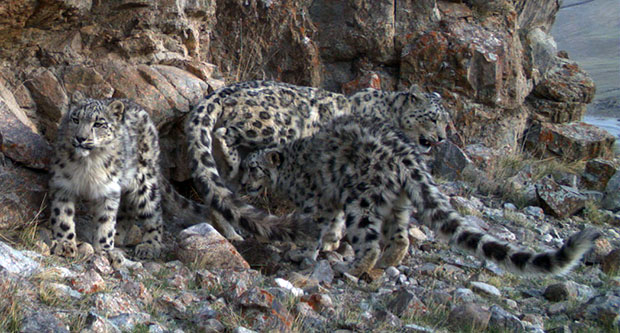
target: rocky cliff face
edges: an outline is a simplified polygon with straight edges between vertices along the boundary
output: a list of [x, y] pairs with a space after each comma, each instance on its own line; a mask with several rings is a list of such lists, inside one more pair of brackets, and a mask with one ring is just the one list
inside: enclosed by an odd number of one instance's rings
[[[558, 55], [553, 39], [547, 34], [559, 7], [559, 1], [411, 1], [237, 0], [227, 1], [205, 0], [7, 0], [0, 5], [0, 132], [2, 153], [11, 161], [5, 170], [27, 167], [27, 171], [46, 170], [50, 152], [49, 140], [53, 140], [59, 119], [67, 111], [73, 93], [79, 91], [90, 97], [125, 97], [134, 99], [151, 112], [161, 132], [166, 170], [175, 181], [188, 180], [181, 123], [186, 112], [208, 92], [230, 82], [252, 79], [273, 79], [348, 93], [369, 86], [390, 90], [404, 89], [413, 83], [441, 94], [453, 117], [452, 139], [460, 146], [476, 144], [503, 151], [515, 151], [529, 126], [551, 123], [562, 132], [562, 123], [580, 120], [594, 93], [593, 81], [575, 63]], [[557, 150], [546, 149], [561, 140], [548, 133], [543, 140], [534, 139], [528, 147], [543, 154], [557, 154]], [[602, 133], [597, 138], [597, 156], [609, 154], [609, 138]], [[593, 157], [588, 152], [571, 158]]]

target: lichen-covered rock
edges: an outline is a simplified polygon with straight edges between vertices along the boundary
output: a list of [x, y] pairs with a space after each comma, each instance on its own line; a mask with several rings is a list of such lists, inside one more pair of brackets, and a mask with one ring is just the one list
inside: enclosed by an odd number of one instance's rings
[[463, 150], [453, 143], [449, 141], [447, 141], [433, 148], [434, 158], [431, 169], [434, 175], [448, 179], [453, 180], [461, 178], [464, 170], [469, 167], [473, 167], [473, 163]]
[[609, 180], [605, 188], [604, 197], [602, 203], [603, 208], [616, 212], [620, 210], [620, 172], [616, 172]]
[[28, 277], [38, 272], [41, 266], [35, 261], [23, 255], [21, 252], [14, 249], [3, 242], [0, 242], [0, 267], [4, 271], [14, 274], [21, 277]]
[[47, 169], [51, 161], [52, 149], [48, 142], [37, 133], [36, 129], [17, 104], [12, 95], [5, 89], [0, 81], [0, 152], [12, 160], [23, 164], [31, 168], [40, 169]]
[[595, 91], [595, 86], [593, 81], [588, 74], [584, 71], [575, 63], [564, 59], [559, 58], [560, 63], [545, 73], [544, 79], [535, 87], [533, 92], [537, 97], [548, 99], [559, 102], [586, 103], [590, 103], [594, 97]]
[[537, 193], [546, 212], [560, 218], [568, 217], [574, 214], [584, 207], [587, 200], [587, 198], [574, 188], [557, 184], [554, 180], [548, 177], [544, 177], [540, 182], [536, 184]]
[[401, 59], [401, 81], [410, 84], [417, 83], [421, 85], [436, 88], [448, 86], [474, 101], [489, 105], [509, 107], [513, 108], [521, 104], [531, 89], [528, 85], [522, 70], [506, 71], [507, 68], [520, 68], [522, 47], [517, 36], [508, 29], [499, 28], [492, 30], [461, 20], [450, 20], [441, 25], [440, 29], [430, 31], [422, 35], [403, 49]]
[[90, 294], [95, 293], [101, 291], [105, 288], [105, 282], [103, 279], [95, 270], [91, 269], [82, 274], [72, 278], [70, 282], [73, 288], [78, 291], [85, 294]]
[[184, 230], [180, 233], [178, 246], [176, 252], [180, 260], [186, 263], [196, 264], [200, 267], [207, 269], [234, 269], [241, 270], [250, 269], [249, 265], [231, 244], [210, 225], [206, 223], [201, 223]]
[[606, 160], [597, 158], [586, 161], [585, 170], [581, 178], [580, 186], [584, 187], [591, 190], [604, 191], [609, 181], [620, 169], [613, 162]]
[[536, 123], [530, 127], [525, 138], [525, 148], [541, 156], [552, 156], [559, 157], [568, 161], [575, 161], [595, 158], [600, 157], [604, 158], [612, 156], [612, 148], [615, 141], [614, 136], [604, 130], [592, 125], [580, 122], [566, 124]]
[[47, 188], [48, 176], [25, 168], [20, 168], [9, 165], [4, 166], [0, 166], [0, 229], [15, 229], [23, 226], [27, 223], [32, 221], [37, 217], [44, 205], [44, 200], [47, 194]]
[[480, 330], [484, 330], [488, 327], [491, 316], [491, 312], [479, 305], [474, 303], [468, 303], [454, 307], [448, 317], [448, 321], [453, 328], [461, 328], [465, 326], [475, 327]]

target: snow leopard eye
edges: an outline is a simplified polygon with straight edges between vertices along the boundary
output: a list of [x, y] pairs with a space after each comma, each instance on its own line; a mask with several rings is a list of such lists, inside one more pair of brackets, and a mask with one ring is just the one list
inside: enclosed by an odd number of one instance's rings
[[72, 117], [72, 119], [73, 123], [78, 124], [79, 124], [79, 118], [77, 117]]
[[104, 122], [95, 122], [94, 125], [95, 128], [104, 128], [106, 127], [106, 123]]

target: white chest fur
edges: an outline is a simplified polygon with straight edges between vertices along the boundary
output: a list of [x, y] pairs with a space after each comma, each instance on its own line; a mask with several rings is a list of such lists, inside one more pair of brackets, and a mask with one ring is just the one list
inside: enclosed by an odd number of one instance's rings
[[62, 188], [66, 191], [84, 199], [94, 200], [111, 195], [119, 195], [121, 191], [135, 175], [136, 171], [135, 167], [128, 167], [119, 170], [113, 167], [105, 167], [105, 156], [95, 156], [91, 155], [87, 157], [79, 159], [75, 162], [70, 162], [63, 168], [57, 171], [52, 181], [55, 186]]

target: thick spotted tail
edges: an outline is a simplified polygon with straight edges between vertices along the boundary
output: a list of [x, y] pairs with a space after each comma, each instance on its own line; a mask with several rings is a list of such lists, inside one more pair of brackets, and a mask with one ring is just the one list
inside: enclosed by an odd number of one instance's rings
[[233, 226], [243, 228], [253, 233], [272, 239], [290, 239], [294, 235], [300, 220], [292, 215], [281, 217], [270, 215], [242, 201], [225, 184], [217, 169], [213, 153], [213, 138], [212, 134], [218, 121], [224, 112], [223, 99], [233, 93], [246, 83], [242, 83], [213, 92], [192, 111], [186, 126], [186, 132], [188, 136], [192, 175], [197, 189], [209, 210], [208, 215], [214, 226], [220, 230], [226, 238], [236, 240], [242, 239]]
[[[230, 210], [232, 215], [231, 219], [238, 220], [241, 227], [253, 233], [264, 237], [271, 240], [288, 240], [295, 239], [303, 224], [307, 224], [304, 218], [293, 214], [281, 217], [271, 215], [239, 200], [234, 203], [235, 208]], [[229, 225], [222, 225], [218, 223], [219, 219], [213, 219], [211, 215], [212, 210], [207, 206], [189, 199], [178, 193], [168, 181], [164, 179], [161, 182], [163, 189], [163, 208], [166, 213], [173, 215], [181, 220], [181, 226], [186, 227], [197, 223], [206, 222], [213, 224], [216, 229], [224, 234], [225, 233], [231, 231], [226, 229]]]
[[599, 232], [592, 228], [581, 231], [569, 238], [559, 250], [537, 253], [523, 249], [504, 241], [499, 240], [465, 221], [449, 204], [446, 197], [438, 190], [430, 178], [414, 171], [413, 178], [426, 177], [426, 182], [415, 182], [412, 178], [405, 184], [405, 189], [418, 210], [420, 220], [454, 245], [481, 258], [490, 260], [507, 269], [517, 274], [524, 275], [546, 274], [555, 275], [565, 274], [578, 264], [583, 255], [592, 248], [595, 240], [600, 236]]

